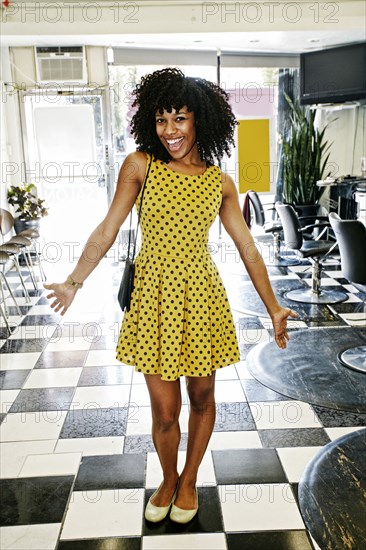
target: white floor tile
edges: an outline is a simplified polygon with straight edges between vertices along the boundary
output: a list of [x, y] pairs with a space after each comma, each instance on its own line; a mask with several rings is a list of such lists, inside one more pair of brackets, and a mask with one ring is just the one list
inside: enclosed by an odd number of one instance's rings
[[23, 386], [23, 389], [40, 388], [72, 387], [76, 386], [79, 380], [82, 371], [82, 367], [78, 368], [74, 367], [73, 368], [51, 369], [36, 369], [32, 371]]
[[40, 352], [31, 352], [29, 353], [22, 353], [16, 354], [12, 353], [6, 354], [2, 354], [0, 357], [0, 370], [12, 370], [29, 369], [33, 368], [41, 354]]
[[350, 284], [344, 284], [343, 286], [348, 292], [353, 293], [359, 293], [359, 291], [354, 285]]
[[343, 314], [339, 314], [340, 317], [345, 320], [348, 324], [352, 326], [356, 326], [361, 328], [365, 328], [366, 326], [366, 314], [364, 313], [347, 313]]
[[135, 404], [140, 407], [150, 406], [150, 398], [148, 390], [146, 384], [145, 385], [139, 384], [140, 385], [135, 385], [131, 387], [131, 391], [130, 402]]
[[53, 310], [50, 306], [50, 304], [46, 304], [44, 305], [34, 305], [30, 311], [29, 314], [32, 315], [47, 315], [54, 314], [54, 312]]
[[144, 489], [123, 489], [121, 490], [85, 491], [73, 492], [61, 536], [61, 540], [126, 536], [141, 536], [144, 498]]
[[63, 337], [49, 343], [46, 347], [46, 352], [53, 351], [79, 351], [88, 350], [92, 344], [88, 341], [82, 337], [76, 337], [68, 338]]
[[255, 345], [261, 343], [270, 341], [270, 336], [267, 330], [263, 329], [248, 329], [244, 328], [237, 331], [238, 340], [239, 344], [251, 345]]
[[129, 400], [130, 386], [128, 385], [112, 385], [110, 386], [80, 387], [76, 389], [73, 400], [70, 407], [76, 409], [91, 408], [119, 408], [128, 407]]
[[340, 270], [336, 271], [332, 270], [327, 270], [325, 269], [321, 272], [323, 273], [330, 277], [332, 277], [336, 279], [343, 278], [344, 278], [344, 275], [342, 271]]
[[21, 390], [17, 389], [15, 390], [0, 390], [0, 412], [3, 413], [7, 413], [13, 403]]
[[[146, 481], [146, 488], [155, 488], [159, 486], [162, 480], [162, 471], [159, 459], [157, 453], [151, 452], [147, 454]], [[204, 456], [198, 472], [197, 482], [197, 486], [216, 486], [216, 481], [211, 453], [207, 452]], [[178, 451], [178, 472], [181, 472], [184, 466], [186, 455], [186, 451]]]
[[332, 441], [338, 438], [361, 429], [365, 429], [366, 427], [366, 426], [363, 426], [359, 427], [341, 427], [329, 428], [325, 428], [325, 431], [329, 437]]
[[55, 453], [65, 453], [80, 452], [83, 456], [104, 455], [122, 454], [125, 436], [119, 437], [107, 437], [85, 438], [71, 438], [59, 439], [55, 449]]
[[246, 399], [243, 388], [241, 386], [237, 381], [218, 381], [215, 385], [215, 399], [217, 403], [228, 402], [246, 402]]
[[277, 530], [304, 529], [305, 527], [303, 522], [293, 494], [290, 485], [284, 484], [264, 484], [238, 485], [231, 485], [219, 486], [219, 495], [221, 503], [223, 515], [225, 531], [260, 531]]
[[142, 542], [142, 550], [192, 550], [226, 550], [226, 539], [224, 533], [205, 534], [190, 534], [158, 536], [143, 537]]
[[[335, 286], [339, 286], [340, 284], [337, 280], [330, 277], [323, 277], [321, 280], [321, 287]], [[310, 286], [312, 286], [312, 279], [310, 278], [306, 278], [308, 279], [304, 279], [303, 281]]]
[[61, 528], [61, 524], [41, 524], [39, 525], [28, 525], [5, 527], [0, 527], [1, 550], [55, 550], [57, 543], [59, 533]]
[[24, 441], [4, 443], [0, 443], [0, 478], [17, 478], [28, 455], [38, 454], [39, 455], [52, 453], [55, 447], [56, 440], [50, 440], [46, 441]]
[[317, 453], [322, 448], [315, 446], [313, 447], [302, 447], [282, 448], [278, 448], [277, 451], [281, 462], [286, 474], [287, 478], [290, 483], [295, 483], [299, 482], [305, 468], [310, 461]]
[[8, 414], [0, 427], [0, 439], [2, 442], [21, 441], [44, 440], [57, 439], [60, 433], [67, 414], [67, 411], [55, 411], [39, 412], [24, 413]]
[[126, 365], [122, 363], [121, 362], [121, 366], [124, 368], [129, 368], [133, 371], [132, 380], [132, 384], [146, 384], [144, 375], [143, 374], [136, 371], [135, 370], [134, 366]]
[[86, 359], [85, 366], [106, 366], [117, 365], [121, 366], [121, 362], [116, 359], [116, 354], [115, 350], [91, 350], [88, 354]]
[[312, 428], [321, 427], [321, 424], [311, 406], [306, 402], [292, 400], [294, 401], [281, 401], [259, 402], [249, 403], [257, 429], [281, 429], [286, 428], [290, 429], [307, 428]]
[[151, 407], [145, 406], [139, 406], [132, 401], [135, 405], [130, 405], [128, 416], [127, 426], [126, 431], [126, 435], [150, 434], [152, 426]]
[[238, 379], [238, 375], [234, 364], [232, 365], [226, 366], [222, 368], [215, 371], [216, 373], [216, 379], [217, 381], [222, 380], [236, 380]]
[[239, 449], [262, 448], [262, 444], [258, 432], [254, 431], [237, 431], [235, 432], [213, 432], [210, 441], [208, 445], [208, 451], [213, 450]]
[[81, 453], [64, 453], [60, 454], [41, 454], [29, 455], [26, 459], [20, 472], [19, 477], [33, 477], [56, 476], [76, 475], [79, 467], [82, 456]]
[[355, 294], [350, 293], [352, 294], [348, 294], [348, 299], [343, 302], [344, 303], [360, 303], [363, 301]]
[[45, 339], [51, 342], [56, 331], [56, 324], [50, 324], [48, 325], [20, 325], [16, 327], [12, 334], [9, 338], [10, 340], [19, 339], [23, 340], [32, 339]]
[[250, 372], [247, 366], [247, 362], [246, 361], [242, 361], [240, 362], [235, 364], [235, 367], [238, 374], [239, 379], [252, 379], [254, 378]]
[[[16, 297], [17, 302], [19, 306], [28, 306], [28, 307], [37, 303], [39, 299], [39, 297], [30, 297], [30, 303], [25, 297], [19, 296], [21, 297]], [[7, 298], [6, 300], [6, 304], [9, 306], [13, 306], [14, 304], [11, 298]]]

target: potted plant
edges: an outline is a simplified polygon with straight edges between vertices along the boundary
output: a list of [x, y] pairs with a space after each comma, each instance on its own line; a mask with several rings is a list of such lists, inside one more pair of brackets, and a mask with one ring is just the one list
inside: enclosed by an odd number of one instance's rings
[[37, 189], [35, 185], [31, 183], [23, 183], [18, 186], [12, 186], [8, 188], [7, 195], [8, 203], [14, 207], [15, 207], [15, 212], [14, 227], [17, 234], [25, 229], [34, 228], [39, 228], [40, 223], [40, 219], [48, 214], [48, 209], [45, 205], [45, 200], [38, 198], [37, 193]]
[[329, 151], [330, 145], [325, 139], [326, 126], [321, 132], [314, 126], [316, 110], [302, 107], [297, 99], [294, 103], [285, 93], [286, 99], [291, 109], [286, 133], [283, 139], [283, 158], [284, 162], [283, 185], [283, 198], [285, 202], [294, 206], [303, 216], [314, 211], [323, 190], [317, 185], [317, 181], [324, 179], [330, 172], [326, 174], [326, 166], [330, 155]]

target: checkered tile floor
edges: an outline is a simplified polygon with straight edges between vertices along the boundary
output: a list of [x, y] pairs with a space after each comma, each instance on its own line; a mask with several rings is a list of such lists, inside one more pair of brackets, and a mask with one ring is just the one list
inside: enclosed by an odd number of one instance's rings
[[[296, 402], [296, 410], [302, 410], [295, 423], [288, 411], [294, 401], [263, 386], [251, 376], [246, 367], [246, 355], [253, 346], [271, 338], [268, 321], [245, 273], [232, 254], [218, 263], [227, 288], [237, 327], [242, 361], [217, 372], [216, 394], [217, 414], [214, 432], [200, 469], [198, 483], [199, 513], [188, 526], [179, 526], [167, 520], [157, 525], [148, 525], [143, 518], [143, 511], [148, 498], [161, 481], [161, 469], [150, 436], [150, 405], [143, 377], [133, 372], [133, 367], [120, 365], [115, 359], [115, 346], [121, 319], [115, 298], [120, 272], [106, 260], [92, 275], [66, 316], [62, 318], [50, 309], [43, 290], [33, 291], [30, 282], [31, 304], [26, 304], [15, 276], [8, 274], [24, 315], [18, 318], [9, 300], [12, 335], [7, 339], [5, 328], [1, 329], [1, 545], [1, 549], [36, 550], [160, 550], [164, 549], [235, 550], [304, 550], [318, 548], [306, 529], [298, 506], [297, 487], [304, 467], [321, 447], [337, 437], [366, 425], [366, 416], [314, 407], [304, 402]], [[300, 317], [290, 323], [291, 330], [307, 327], [325, 326], [335, 327], [365, 324], [364, 296], [344, 279], [336, 262], [325, 268], [323, 284], [329, 287], [343, 288], [349, 296], [346, 302], [331, 307], [290, 303]], [[309, 264], [304, 263], [290, 268], [267, 267], [276, 292], [285, 304], [284, 290], [309, 284], [311, 275]], [[188, 404], [184, 383], [182, 379], [183, 406], [180, 419], [182, 435], [178, 461], [183, 464], [187, 438]]]

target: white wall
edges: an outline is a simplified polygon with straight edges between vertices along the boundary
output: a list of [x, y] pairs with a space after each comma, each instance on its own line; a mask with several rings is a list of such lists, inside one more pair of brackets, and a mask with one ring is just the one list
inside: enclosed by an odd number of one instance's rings
[[350, 109], [350, 108], [331, 109], [327, 110], [325, 109], [319, 110], [317, 114], [318, 120], [322, 128], [328, 123], [325, 135], [327, 140], [331, 143], [329, 163], [332, 170], [332, 177], [338, 177], [348, 175], [361, 175], [361, 157], [366, 156], [366, 105]]
[[5, 82], [12, 82], [11, 70], [8, 47], [1, 47], [1, 101], [0, 106], [1, 128], [0, 142], [1, 144], [1, 189], [0, 193], [1, 207], [8, 208], [6, 197], [7, 186], [19, 184], [22, 180], [22, 165], [23, 161], [22, 148], [19, 113], [18, 98], [13, 86], [6, 86]]

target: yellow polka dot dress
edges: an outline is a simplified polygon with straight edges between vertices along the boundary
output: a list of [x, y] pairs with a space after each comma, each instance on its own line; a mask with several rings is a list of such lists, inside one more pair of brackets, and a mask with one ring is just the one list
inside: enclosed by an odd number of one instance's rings
[[[207, 247], [210, 227], [218, 214], [222, 199], [221, 170], [216, 166], [209, 166], [202, 176], [188, 175], [172, 170], [159, 160], [153, 160], [145, 189], [140, 220], [142, 235], [142, 245], [135, 261], [135, 278], [130, 310], [125, 312], [117, 347], [117, 359], [126, 364], [134, 365], [136, 371], [148, 374], [159, 374], [163, 380], [173, 381], [182, 376], [210, 376], [214, 370], [239, 361], [239, 352], [235, 329], [225, 289], [216, 266], [210, 256]], [[135, 203], [139, 209], [141, 193]]]

